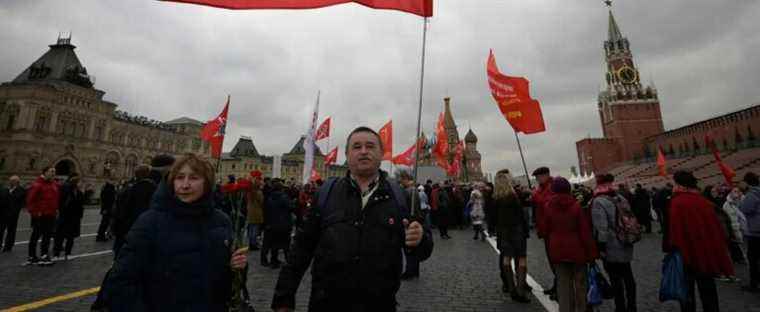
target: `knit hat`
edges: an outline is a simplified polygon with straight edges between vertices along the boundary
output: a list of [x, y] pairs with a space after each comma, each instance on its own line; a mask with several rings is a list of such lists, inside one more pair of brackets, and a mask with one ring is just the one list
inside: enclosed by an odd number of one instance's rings
[[564, 194], [570, 194], [571, 192], [571, 185], [568, 180], [562, 177], [555, 177], [552, 182], [551, 187], [552, 192], [559, 194], [561, 193]]
[[532, 176], [545, 175], [549, 175], [550, 173], [550, 172], [549, 168], [545, 167], [539, 167], [533, 171]]
[[673, 174], [673, 178], [676, 184], [689, 188], [698, 188], [698, 181], [696, 177], [690, 172], [682, 170], [678, 170]]
[[151, 160], [150, 164], [153, 169], [158, 170], [167, 169], [173, 165], [176, 159], [172, 156], [167, 154], [160, 154], [155, 156], [151, 159]]

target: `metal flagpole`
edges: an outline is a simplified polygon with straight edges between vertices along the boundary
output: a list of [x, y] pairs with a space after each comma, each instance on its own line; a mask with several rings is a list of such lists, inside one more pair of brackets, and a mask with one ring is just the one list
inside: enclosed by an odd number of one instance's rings
[[529, 189], [532, 189], [531, 181], [530, 180], [530, 176], [528, 175], [528, 171], [523, 153], [521, 146], [521, 145], [517, 131], [514, 131], [516, 140], [517, 142], [524, 170]]
[[[421, 118], [423, 101], [424, 79], [425, 67], [426, 45], [427, 25], [428, 19], [426, 16], [423, 21], [423, 32], [422, 45], [421, 64], [420, 81], [419, 94], [417, 127], [415, 145], [415, 159], [414, 163], [413, 176], [415, 187], [414, 193], [416, 194], [416, 187], [418, 176], [418, 167], [420, 152], [419, 143], [421, 131]], [[418, 196], [411, 196], [411, 205], [410, 210], [414, 216], [417, 212], [415, 209], [415, 203], [418, 199]]]

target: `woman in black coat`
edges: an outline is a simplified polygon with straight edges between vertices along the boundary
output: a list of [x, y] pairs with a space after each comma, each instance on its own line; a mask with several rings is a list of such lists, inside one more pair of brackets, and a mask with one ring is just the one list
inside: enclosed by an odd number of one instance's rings
[[[68, 260], [68, 256], [71, 255], [74, 243], [74, 239], [80, 236], [81, 224], [81, 220], [83, 216], [84, 206], [86, 199], [85, 193], [80, 188], [80, 178], [73, 174], [65, 183], [61, 189], [59, 209], [59, 213], [56, 225], [56, 230], [54, 240], [53, 261], [64, 260]], [[65, 253], [63, 258], [59, 257], [64, 246], [65, 239]]]
[[192, 154], [188, 154], [173, 165], [166, 180], [159, 185], [148, 210], [140, 216], [127, 235], [126, 240], [104, 285], [104, 295], [111, 311], [227, 311], [232, 287], [232, 269], [239, 270], [246, 267], [247, 248], [231, 252], [233, 235], [230, 219], [220, 210], [215, 208], [212, 192], [213, 168], [209, 163]]

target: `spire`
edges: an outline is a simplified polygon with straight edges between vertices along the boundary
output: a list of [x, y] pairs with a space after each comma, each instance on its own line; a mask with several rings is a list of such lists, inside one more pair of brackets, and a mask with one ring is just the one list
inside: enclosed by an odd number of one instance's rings
[[623, 39], [623, 37], [619, 28], [612, 13], [611, 8], [609, 11], [609, 19], [608, 40], [610, 42], [616, 42], [622, 39]]

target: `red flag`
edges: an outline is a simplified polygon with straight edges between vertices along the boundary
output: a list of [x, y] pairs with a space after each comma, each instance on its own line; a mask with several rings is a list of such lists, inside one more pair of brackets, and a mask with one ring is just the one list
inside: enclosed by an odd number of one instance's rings
[[322, 124], [319, 127], [316, 134], [315, 141], [318, 141], [322, 139], [328, 138], [330, 135], [331, 121], [331, 117], [328, 117], [328, 118], [324, 120]]
[[464, 147], [463, 143], [460, 141], [457, 145], [454, 159], [451, 164], [449, 164], [447, 171], [448, 176], [453, 177], [457, 177], [459, 174], [461, 170], [461, 165], [463, 157]]
[[666, 159], [661, 149], [658, 148], [657, 163], [657, 165], [659, 169], [659, 175], [665, 177], [667, 176], [666, 163]]
[[448, 171], [448, 162], [447, 158], [448, 150], [448, 137], [445, 131], [444, 120], [444, 114], [443, 112], [439, 114], [439, 118], [436, 127], [436, 142], [433, 148], [432, 152], [436, 159], [437, 165], [443, 169]]
[[383, 126], [378, 133], [380, 137], [382, 144], [384, 148], [382, 160], [392, 160], [393, 156], [392, 155], [393, 139], [392, 120], [391, 120]]
[[324, 164], [325, 166], [335, 164], [337, 161], [338, 152], [338, 148], [337, 146], [329, 152], [326, 156], [324, 162]]
[[315, 181], [320, 180], [322, 179], [320, 175], [316, 169], [314, 168], [312, 168], [310, 177], [310, 181]]
[[537, 133], [545, 131], [545, 127], [539, 102], [530, 97], [529, 88], [529, 81], [522, 77], [513, 77], [502, 74], [498, 68], [492, 51], [491, 50], [487, 63], [487, 73], [489, 86], [492, 94], [502, 114], [515, 131], [527, 134]]
[[214, 119], [207, 122], [202, 129], [200, 135], [202, 140], [209, 142], [211, 149], [211, 156], [214, 158], [220, 158], [226, 127], [230, 97], [228, 97], [226, 104], [222, 112]]
[[385, 9], [396, 10], [426, 17], [431, 17], [433, 14], [433, 9], [432, 0], [163, 0], [168, 1], [190, 3], [230, 9], [312, 9], [353, 2], [375, 9]]
[[713, 154], [717, 164], [720, 170], [724, 177], [726, 184], [730, 186], [733, 185], [733, 179], [736, 175], [735, 171], [729, 166], [722, 161], [720, 154], [715, 143], [707, 133], [705, 136], [705, 143], [710, 149]]

